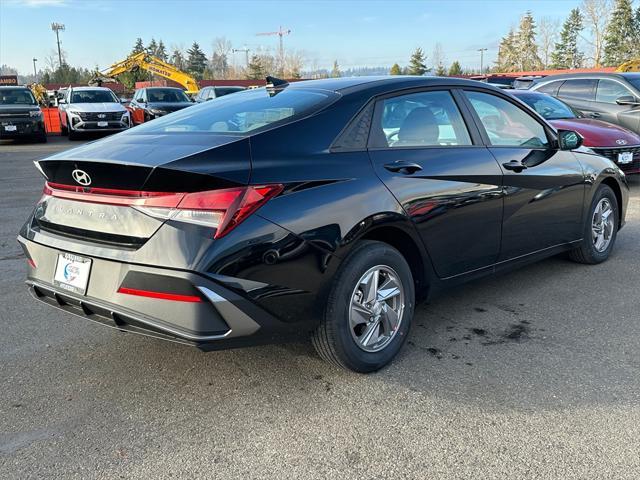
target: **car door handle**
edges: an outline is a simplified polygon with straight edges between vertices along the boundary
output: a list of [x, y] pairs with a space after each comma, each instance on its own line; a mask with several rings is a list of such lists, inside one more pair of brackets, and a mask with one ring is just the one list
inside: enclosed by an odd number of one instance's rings
[[596, 112], [592, 112], [587, 115], [591, 118], [600, 118], [601, 116], [601, 114]]
[[510, 162], [502, 163], [503, 167], [507, 170], [514, 171], [515, 173], [519, 173], [528, 168], [524, 165], [523, 165], [521, 161], [515, 160], [511, 160]]
[[402, 161], [398, 159], [398, 161], [384, 165], [384, 168], [392, 172], [398, 172], [408, 174], [412, 174], [418, 171], [422, 170], [422, 168], [419, 164]]

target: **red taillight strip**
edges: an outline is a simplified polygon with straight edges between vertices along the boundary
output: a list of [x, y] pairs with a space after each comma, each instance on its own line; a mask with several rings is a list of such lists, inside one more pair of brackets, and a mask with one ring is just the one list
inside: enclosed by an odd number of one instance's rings
[[182, 200], [186, 193], [160, 192], [153, 192], [133, 190], [121, 190], [101, 188], [87, 188], [46, 182], [43, 193], [55, 197], [95, 203], [99, 203], [116, 205], [147, 206], [171, 208], [175, 208]]
[[203, 302], [202, 298], [198, 296], [186, 295], [175, 294], [160, 292], [136, 289], [129, 288], [125, 287], [120, 287], [117, 292], [123, 294], [133, 295], [158, 299], [187, 302]]
[[35, 269], [36, 268], [37, 268], [35, 263], [32, 258], [27, 258], [27, 261], [30, 266]]

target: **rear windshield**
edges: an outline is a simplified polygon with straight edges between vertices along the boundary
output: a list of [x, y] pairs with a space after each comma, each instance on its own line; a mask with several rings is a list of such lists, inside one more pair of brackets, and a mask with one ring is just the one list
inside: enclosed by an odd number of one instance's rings
[[264, 87], [240, 92], [214, 99], [143, 124], [135, 129], [135, 133], [200, 132], [205, 132], [240, 135], [281, 124], [315, 113], [334, 101], [339, 95], [333, 92], [323, 90], [291, 89], [285, 88], [272, 97]]
[[161, 102], [174, 103], [189, 102], [190, 100], [182, 90], [172, 89], [148, 89], [147, 92], [147, 98], [148, 102], [155, 103], [163, 103]]
[[36, 105], [36, 101], [31, 91], [23, 88], [21, 89], [0, 89], [0, 104], [5, 105]]
[[109, 103], [118, 102], [117, 98], [111, 91], [105, 90], [83, 90], [72, 92], [71, 97], [71, 103]]

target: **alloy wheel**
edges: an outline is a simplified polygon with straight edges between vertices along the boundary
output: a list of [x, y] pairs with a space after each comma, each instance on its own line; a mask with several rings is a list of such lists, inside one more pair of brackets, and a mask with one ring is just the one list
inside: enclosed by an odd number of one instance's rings
[[603, 197], [598, 203], [594, 211], [592, 221], [592, 239], [594, 247], [599, 253], [606, 251], [610, 244], [614, 233], [614, 210], [609, 199]]

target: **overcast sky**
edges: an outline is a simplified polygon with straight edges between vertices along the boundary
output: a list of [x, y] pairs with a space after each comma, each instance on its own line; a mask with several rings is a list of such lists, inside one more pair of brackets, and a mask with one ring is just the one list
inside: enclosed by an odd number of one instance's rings
[[[60, 35], [69, 65], [104, 68], [126, 57], [137, 37], [142, 37], [146, 45], [154, 37], [163, 40], [167, 47], [175, 45], [187, 48], [196, 40], [209, 57], [214, 38], [224, 36], [237, 48], [277, 50], [277, 37], [255, 36], [259, 32], [274, 31], [281, 27], [291, 29], [291, 34], [285, 38], [285, 47], [302, 52], [308, 69], [316, 60], [318, 66], [330, 68], [335, 58], [342, 67], [405, 65], [414, 47], [421, 46], [430, 58], [436, 42], [441, 42], [447, 65], [457, 59], [466, 67], [479, 67], [480, 55], [477, 48], [489, 48], [485, 62], [494, 61], [499, 40], [526, 10], [531, 10], [536, 18], [546, 16], [563, 20], [571, 9], [580, 4], [579, 0], [499, 0], [401, 1], [337, 0], [315, 1], [293, 0], [277, 1], [128, 0], [0, 0], [0, 63], [14, 67], [24, 74], [32, 72], [32, 58], [37, 58], [39, 69], [47, 65], [46, 59], [55, 53], [55, 36], [50, 27], [51, 22], [64, 23], [67, 29]], [[244, 54], [238, 53], [232, 61], [244, 65]]]

